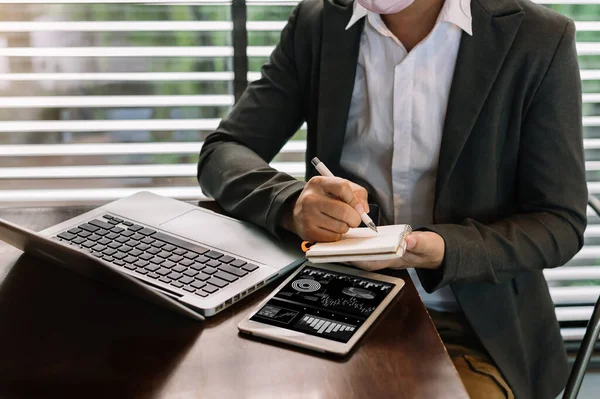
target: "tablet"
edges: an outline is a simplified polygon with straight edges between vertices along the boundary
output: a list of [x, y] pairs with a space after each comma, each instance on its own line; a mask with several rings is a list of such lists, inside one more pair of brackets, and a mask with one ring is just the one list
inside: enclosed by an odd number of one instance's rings
[[405, 282], [401, 279], [360, 270], [340, 265], [326, 264], [314, 264], [306, 261], [272, 293], [239, 323], [238, 329], [242, 332], [322, 352], [343, 355], [347, 354], [402, 288]]

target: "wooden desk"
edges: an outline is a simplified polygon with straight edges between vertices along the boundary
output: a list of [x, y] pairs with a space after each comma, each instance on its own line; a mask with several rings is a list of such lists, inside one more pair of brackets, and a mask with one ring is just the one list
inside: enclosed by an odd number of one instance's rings
[[[28, 397], [199, 398], [469, 398], [407, 273], [399, 272], [407, 283], [399, 296], [348, 357], [339, 359], [238, 335], [237, 322], [280, 282], [275, 283], [202, 323], [191, 321], [156, 306], [17, 251], [0, 242], [0, 398]], [[91, 207], [0, 209], [0, 217], [30, 228], [40, 230], [83, 213]]]

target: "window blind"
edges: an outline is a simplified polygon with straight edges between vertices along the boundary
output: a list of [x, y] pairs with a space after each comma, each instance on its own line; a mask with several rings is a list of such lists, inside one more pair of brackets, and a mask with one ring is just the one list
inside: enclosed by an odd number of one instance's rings
[[[202, 0], [189, 2], [161, 1], [105, 1], [101, 4], [82, 1], [28, 1], [0, 2], [0, 205], [94, 202], [104, 202], [128, 195], [142, 189], [181, 199], [200, 198], [202, 194], [195, 179], [197, 155], [207, 134], [215, 128], [234, 103], [234, 55], [231, 1]], [[246, 50], [251, 68], [247, 75], [249, 81], [259, 78], [259, 68], [272, 52], [295, 2], [248, 1], [248, 46]], [[298, 178], [304, 175], [303, 156], [305, 145], [301, 132], [282, 151], [271, 165]]]
[[[109, 1], [102, 2], [21, 0], [12, 2], [0, 1], [0, 206], [109, 201], [143, 189], [179, 199], [193, 199], [203, 197], [195, 179], [197, 155], [208, 132], [215, 128], [234, 102], [233, 24], [231, 2], [216, 0], [186, 1]], [[583, 86], [583, 117], [587, 176], [590, 192], [600, 196], [600, 0], [545, 0], [537, 2], [576, 20], [577, 43]], [[600, 294], [600, 219], [590, 211], [584, 249], [565, 267], [545, 272], [565, 340], [569, 343], [580, 340], [596, 299]], [[247, 0], [247, 28], [248, 81], [258, 79], [260, 69], [275, 45], [290, 13], [298, 0]], [[301, 129], [283, 149], [271, 165], [297, 177], [304, 176], [305, 131]]]

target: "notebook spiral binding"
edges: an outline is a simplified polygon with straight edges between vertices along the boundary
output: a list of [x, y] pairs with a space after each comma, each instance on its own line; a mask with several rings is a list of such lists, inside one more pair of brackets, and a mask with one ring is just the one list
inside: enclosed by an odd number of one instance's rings
[[406, 225], [406, 227], [403, 233], [402, 232], [401, 241], [404, 245], [405, 244], [405, 240], [408, 235], [412, 233], [412, 228], [410, 225]]

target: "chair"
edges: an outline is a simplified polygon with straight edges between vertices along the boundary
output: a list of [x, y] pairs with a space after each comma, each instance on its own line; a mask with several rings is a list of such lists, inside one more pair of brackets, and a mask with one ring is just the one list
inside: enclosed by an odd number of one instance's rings
[[[563, 399], [573, 399], [577, 398], [588, 365], [600, 332], [600, 298], [597, 299], [593, 313], [587, 326], [586, 331], [579, 349], [572, 369], [563, 395]], [[596, 214], [600, 216], [600, 201], [591, 194], [588, 199], [588, 205], [594, 210]]]

